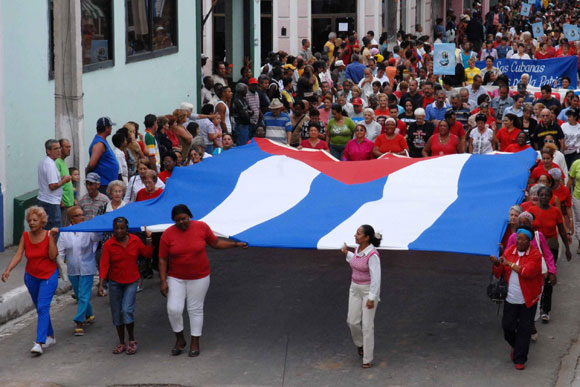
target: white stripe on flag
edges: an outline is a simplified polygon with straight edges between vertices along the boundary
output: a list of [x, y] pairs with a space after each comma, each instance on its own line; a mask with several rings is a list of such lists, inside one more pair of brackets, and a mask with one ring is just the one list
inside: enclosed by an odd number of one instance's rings
[[274, 218], [289, 210], [306, 197], [309, 192], [312, 182], [321, 172], [300, 161], [283, 156], [272, 156], [257, 162], [240, 174], [238, 181], [232, 193], [219, 205], [201, 220], [205, 222], [216, 232], [229, 236], [238, 234], [250, 228]]
[[408, 245], [414, 241], [441, 216], [441, 215], [457, 198], [458, 181], [462, 169], [470, 154], [461, 154], [441, 157], [420, 161], [393, 173], [389, 175], [383, 191], [383, 197], [377, 201], [365, 203], [351, 216], [326, 235], [319, 240], [317, 247], [321, 249], [329, 249], [340, 248], [345, 241], [349, 246], [354, 246], [353, 236], [359, 226], [367, 223], [383, 236], [381, 247], [391, 249], [408, 249]]

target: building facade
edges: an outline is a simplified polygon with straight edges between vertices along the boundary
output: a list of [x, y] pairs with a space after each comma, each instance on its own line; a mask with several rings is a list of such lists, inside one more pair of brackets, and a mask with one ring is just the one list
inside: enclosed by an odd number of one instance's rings
[[[110, 116], [116, 124], [114, 131], [128, 121], [135, 121], [141, 124], [146, 113], [165, 114], [172, 112], [183, 100], [197, 104], [199, 59], [200, 49], [198, 41], [201, 10], [201, 3], [195, 1], [161, 0], [53, 0], [58, 1], [81, 1], [82, 60], [83, 68], [82, 80], [84, 113], [84, 143], [88, 146], [94, 137], [96, 120], [102, 116]], [[55, 122], [54, 43], [52, 37], [54, 14], [51, 0], [24, 1], [0, 0], [0, 181], [4, 198], [4, 233], [6, 244], [12, 244], [13, 216], [13, 201], [15, 197], [37, 189], [37, 164], [45, 156], [44, 141], [56, 137]], [[86, 165], [73, 165], [83, 169]]]

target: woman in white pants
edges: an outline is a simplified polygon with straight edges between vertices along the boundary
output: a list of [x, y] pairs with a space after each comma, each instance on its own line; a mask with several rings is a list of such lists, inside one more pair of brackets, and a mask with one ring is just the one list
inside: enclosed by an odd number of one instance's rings
[[369, 225], [361, 225], [355, 235], [355, 240], [358, 245], [354, 253], [349, 251], [346, 242], [341, 250], [346, 255], [346, 259], [352, 270], [352, 280], [349, 293], [349, 303], [347, 321], [354, 343], [358, 349], [358, 353], [363, 359], [362, 368], [368, 368], [372, 367], [374, 348], [374, 319], [380, 294], [381, 270], [379, 255], [376, 249], [380, 244], [381, 236]]
[[176, 223], [164, 232], [161, 238], [159, 250], [159, 270], [161, 282], [161, 293], [167, 297], [167, 308], [169, 320], [176, 337], [176, 343], [170, 353], [174, 356], [181, 354], [186, 346], [183, 322], [183, 310], [185, 304], [189, 315], [191, 340], [189, 357], [197, 357], [200, 353], [199, 339], [202, 333], [204, 300], [210, 283], [210, 267], [205, 248], [207, 244], [218, 249], [238, 247], [247, 247], [246, 243], [227, 240], [217, 238], [206, 223], [190, 219], [193, 217], [187, 206], [180, 204], [172, 208], [172, 219]]

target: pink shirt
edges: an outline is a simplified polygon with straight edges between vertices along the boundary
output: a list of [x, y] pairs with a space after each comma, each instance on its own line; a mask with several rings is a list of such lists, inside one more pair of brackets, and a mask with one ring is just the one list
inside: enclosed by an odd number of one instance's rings
[[369, 160], [372, 158], [372, 154], [374, 143], [368, 139], [364, 138], [360, 143], [355, 139], [349, 141], [346, 146], [343, 153], [342, 161], [354, 161]]
[[[530, 243], [530, 245], [536, 247], [542, 254], [545, 260], [546, 264], [548, 268], [548, 273], [556, 274], [556, 269], [554, 261], [552, 252], [550, 250], [546, 239], [542, 232], [537, 231], [534, 233], [534, 237]], [[516, 233], [513, 233], [509, 238], [506, 246], [504, 252], [509, 247], [516, 244]], [[536, 233], [538, 234], [540, 242], [540, 247], [538, 247], [536, 240]]]

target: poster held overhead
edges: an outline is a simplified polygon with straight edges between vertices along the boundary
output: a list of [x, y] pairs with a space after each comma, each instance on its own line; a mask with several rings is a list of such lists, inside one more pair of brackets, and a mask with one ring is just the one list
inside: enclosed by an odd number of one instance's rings
[[434, 74], [441, 75], [454, 75], [455, 73], [456, 60], [455, 53], [456, 48], [455, 44], [451, 43], [439, 43], [434, 45]]

